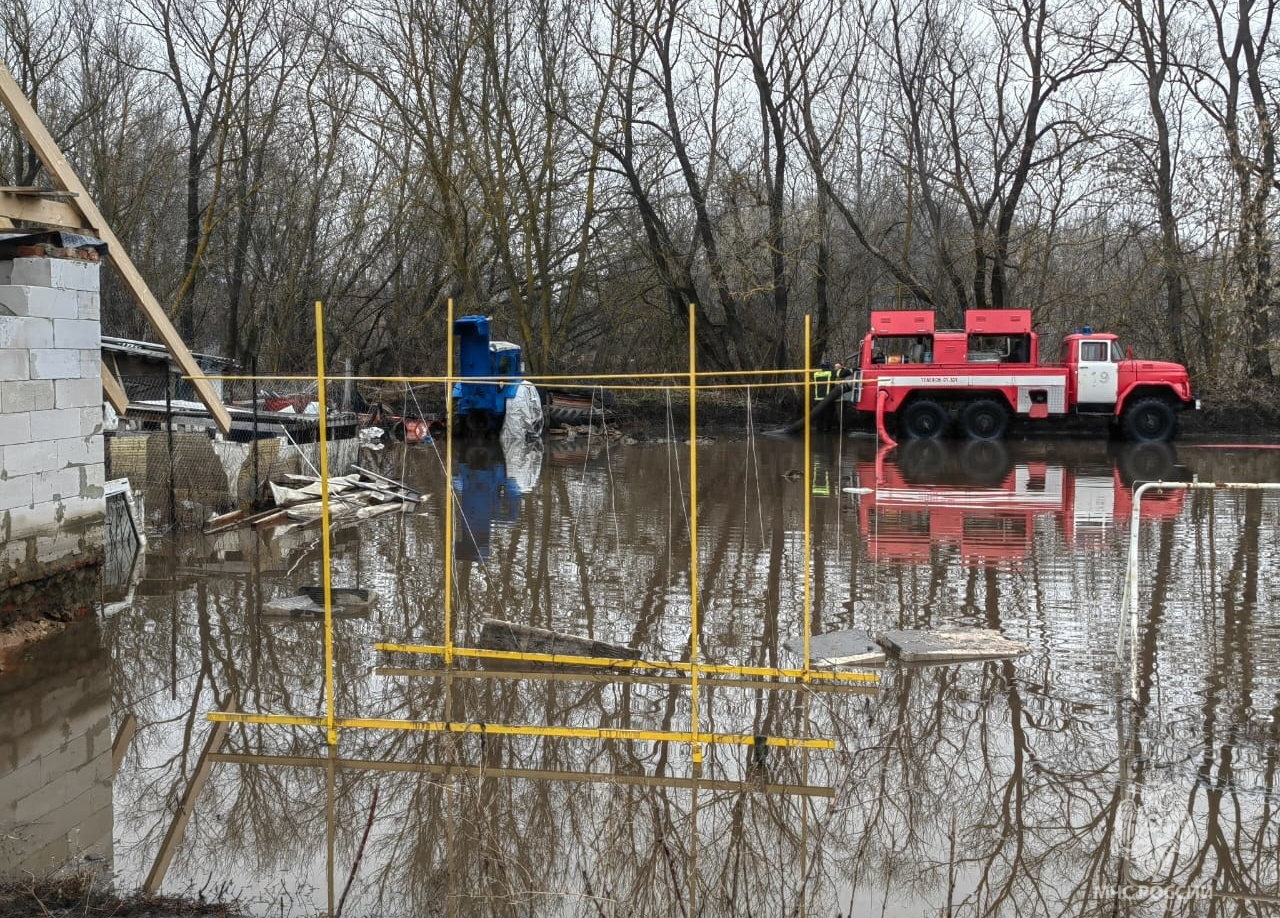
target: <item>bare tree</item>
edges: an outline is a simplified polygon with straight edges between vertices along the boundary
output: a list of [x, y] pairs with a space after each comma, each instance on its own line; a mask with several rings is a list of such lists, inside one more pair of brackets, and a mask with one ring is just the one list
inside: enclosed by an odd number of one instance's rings
[[1135, 139], [1134, 146], [1145, 159], [1153, 160], [1148, 181], [1158, 216], [1160, 235], [1159, 261], [1165, 296], [1165, 315], [1171, 340], [1173, 360], [1186, 363], [1184, 285], [1181, 245], [1178, 232], [1178, 216], [1175, 212], [1175, 136], [1170, 124], [1169, 110], [1171, 82], [1177, 75], [1177, 53], [1179, 0], [1121, 0], [1131, 20], [1137, 47], [1132, 63], [1142, 77], [1153, 136]]
[[1276, 182], [1275, 114], [1277, 101], [1275, 74], [1267, 70], [1272, 55], [1269, 40], [1275, 12], [1274, 4], [1245, 0], [1237, 4], [1205, 0], [1197, 7], [1212, 26], [1196, 56], [1184, 65], [1185, 81], [1204, 112], [1220, 132], [1228, 167], [1234, 178], [1237, 211], [1233, 257], [1241, 290], [1241, 322], [1247, 375], [1256, 380], [1273, 380], [1271, 360], [1271, 315], [1273, 290], [1269, 199]]

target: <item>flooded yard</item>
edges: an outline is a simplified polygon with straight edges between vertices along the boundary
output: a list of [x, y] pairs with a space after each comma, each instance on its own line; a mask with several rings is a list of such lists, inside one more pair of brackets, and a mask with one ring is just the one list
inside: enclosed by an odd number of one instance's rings
[[[1008, 444], [925, 442], [878, 454], [871, 439], [816, 437], [807, 477], [802, 442], [733, 434], [697, 447], [697, 660], [730, 668], [802, 667], [807, 608], [813, 634], [959, 625], [996, 629], [1031, 648], [1019, 658], [931, 667], [887, 662], [872, 681], [828, 683], [723, 672], [689, 682], [692, 637], [690, 454], [684, 441], [554, 443], [515, 455], [494, 446], [459, 448], [448, 470], [442, 445], [396, 446], [360, 461], [425, 493], [417, 509], [338, 528], [332, 536], [333, 585], [376, 590], [372, 606], [347, 610], [333, 622], [336, 715], [375, 724], [340, 728], [336, 748], [317, 725], [209, 723], [213, 710], [319, 718], [326, 713], [324, 621], [272, 610], [273, 602], [322, 581], [319, 530], [154, 536], [132, 570], [111, 571], [102, 615], [57, 637], [57, 665], [25, 674], [0, 704], [0, 861], [11, 873], [48, 871], [67, 856], [111, 866], [121, 886], [233, 899], [253, 915], [841, 915], [916, 916], [1265, 915], [1280, 906], [1280, 493], [1161, 491], [1142, 502], [1139, 639], [1116, 655], [1135, 480], [1280, 481], [1280, 451], [1231, 445], [1146, 446], [1052, 440]], [[486, 619], [508, 620], [624, 647], [671, 670], [515, 667], [504, 661], [378, 650], [375, 644], [440, 645], [446, 621], [458, 647], [474, 648]], [[585, 736], [595, 729], [687, 734], [696, 714], [699, 733], [743, 742], [702, 742], [699, 768], [690, 741]], [[452, 551], [445, 551], [446, 484], [456, 493]], [[806, 516], [813, 558], [805, 583]], [[456, 569], [446, 598], [446, 554]]]

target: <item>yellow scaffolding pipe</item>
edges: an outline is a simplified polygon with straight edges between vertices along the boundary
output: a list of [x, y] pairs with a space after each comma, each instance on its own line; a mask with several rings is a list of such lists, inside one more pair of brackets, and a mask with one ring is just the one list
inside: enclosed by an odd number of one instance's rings
[[[657, 661], [496, 650], [454, 647], [452, 651], [455, 657], [504, 660], [518, 662], [590, 667], [610, 669], [667, 670], [704, 674], [774, 678], [803, 678], [807, 670], [770, 667], [743, 666], [728, 664], [695, 664], [681, 661]], [[809, 678], [818, 680], [875, 683], [879, 681], [879, 675], [869, 673], [809, 670]], [[376, 650], [426, 655], [443, 655], [444, 647], [440, 645], [421, 645], [380, 642], [374, 645]]]
[[[813, 375], [806, 371], [802, 392], [802, 411], [804, 422], [804, 444], [803, 565], [803, 659], [804, 681], [808, 682], [810, 677], [811, 588], [811, 491], [812, 486], [811, 417]], [[811, 316], [806, 314], [804, 322], [804, 365], [807, 371], [811, 366]]]
[[[692, 682], [688, 675], [655, 675], [610, 671], [595, 672], [517, 669], [461, 669], [390, 667], [374, 667], [373, 674], [384, 677], [437, 678], [448, 675], [457, 680], [534, 682], [539, 681], [611, 684], [685, 686]], [[811, 683], [763, 678], [699, 678], [703, 687], [742, 690], [835, 692], [843, 694], [875, 694], [876, 677], [859, 675], [847, 685], [822, 678], [822, 671], [811, 672]], [[706, 674], [706, 667], [699, 670]], [[827, 681], [833, 684], [820, 684]]]
[[[620, 773], [501, 767], [362, 759], [336, 759], [336, 769], [378, 772], [401, 772], [431, 775], [447, 778], [465, 777], [514, 779], [622, 786], [650, 787], [667, 789], [797, 796], [832, 799], [836, 790], [831, 786], [784, 784], [744, 780], [704, 779], [669, 776], [633, 775]], [[328, 760], [315, 757], [268, 754], [221, 753], [208, 756], [208, 762], [234, 765], [309, 768], [327, 767]]]
[[334, 672], [331, 561], [329, 498], [329, 476], [327, 442], [327, 422], [325, 382], [325, 358], [323, 328], [323, 305], [318, 299], [315, 304], [317, 367], [319, 454], [321, 489], [321, 513], [325, 654], [326, 735], [329, 747], [336, 746], [338, 738], [335, 722], [334, 697]]
[[695, 771], [700, 768], [702, 761], [702, 750], [697, 738], [699, 728], [698, 643], [699, 626], [698, 605], [698, 542], [697, 523], [698, 519], [697, 476], [697, 429], [696, 326], [696, 304], [689, 303], [689, 360], [690, 464], [690, 607], [691, 629], [690, 645], [691, 681], [691, 718], [693, 735], [692, 758]]
[[445, 565], [443, 593], [444, 605], [444, 659], [446, 667], [452, 665], [453, 655], [452, 602], [453, 556], [453, 520], [454, 512], [452, 478], [452, 445], [453, 441], [452, 390], [454, 325], [453, 321], [454, 303], [450, 297], [447, 302], [447, 375], [445, 382], [446, 437], [444, 486], [445, 508]]
[[[668, 372], [605, 374], [577, 374], [572, 376], [521, 374], [521, 378], [534, 382], [563, 382], [566, 387], [589, 388], [595, 384], [584, 380], [605, 381], [622, 380], [666, 379], [672, 382], [654, 388], [684, 388], [684, 381], [690, 376], [686, 370]], [[696, 378], [709, 378], [781, 376], [802, 377], [806, 373], [800, 367], [768, 370], [713, 370], [697, 371]], [[451, 376], [372, 376], [351, 375], [330, 377], [332, 381], [413, 383], [418, 384], [436, 384], [456, 378]], [[314, 377], [303, 375], [252, 376], [225, 374], [221, 375], [203, 375], [189, 378], [230, 381], [256, 379], [264, 381], [311, 381]], [[505, 383], [511, 380], [511, 376], [477, 377], [467, 377], [467, 382], [484, 382]]]
[[[615, 728], [555, 726], [443, 721], [417, 721], [388, 718], [338, 718], [334, 721], [339, 729], [399, 730], [409, 732], [504, 736], [550, 737], [563, 739], [612, 740], [635, 742], [661, 741], [691, 744], [695, 741], [719, 745], [750, 746], [757, 742], [753, 734], [727, 734]], [[327, 726], [327, 718], [315, 716], [238, 713], [214, 711], [206, 715], [211, 722], [268, 725], [322, 727]], [[835, 749], [832, 739], [767, 736], [765, 742], [770, 746], [784, 748]]]

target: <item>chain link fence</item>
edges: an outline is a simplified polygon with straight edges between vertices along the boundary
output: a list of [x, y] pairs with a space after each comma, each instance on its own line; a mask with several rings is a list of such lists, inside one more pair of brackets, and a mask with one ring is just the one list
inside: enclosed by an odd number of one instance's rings
[[[277, 380], [238, 379], [221, 381], [221, 395], [233, 419], [230, 433], [220, 432], [187, 381], [173, 372], [120, 377], [131, 404], [125, 418], [107, 419], [106, 450], [107, 479], [127, 478], [132, 488], [145, 496], [149, 529], [201, 526], [212, 516], [236, 509], [255, 510], [272, 504], [269, 483], [290, 474], [319, 475], [319, 403], [315, 383], [284, 383]], [[338, 474], [357, 460], [359, 430], [364, 406], [350, 383], [338, 382], [325, 386], [331, 468]]]

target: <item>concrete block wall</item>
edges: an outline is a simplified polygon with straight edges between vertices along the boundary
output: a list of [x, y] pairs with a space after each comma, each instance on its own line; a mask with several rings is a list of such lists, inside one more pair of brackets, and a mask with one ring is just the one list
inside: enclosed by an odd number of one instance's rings
[[41, 254], [0, 261], [0, 590], [76, 567], [101, 562], [102, 528], [105, 516], [100, 335], [99, 265], [95, 259]]

